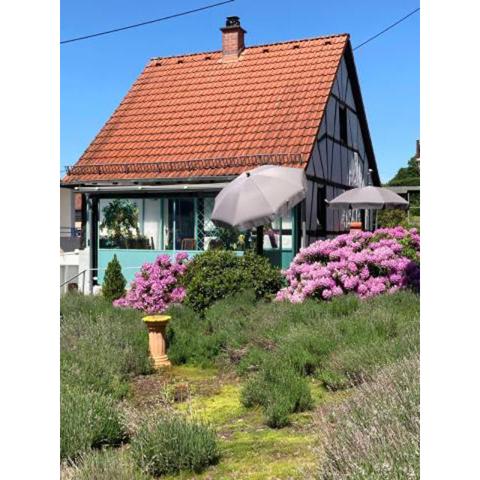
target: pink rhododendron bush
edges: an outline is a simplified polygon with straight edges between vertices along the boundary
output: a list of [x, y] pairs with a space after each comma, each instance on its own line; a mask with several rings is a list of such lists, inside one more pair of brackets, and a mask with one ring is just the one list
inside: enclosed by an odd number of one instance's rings
[[420, 237], [416, 229], [408, 230], [402, 227], [378, 229], [374, 232], [360, 232], [341, 235], [331, 240], [317, 241], [299, 252], [287, 270], [283, 272], [289, 285], [278, 292], [276, 299], [299, 303], [308, 298], [326, 299], [352, 292], [363, 298], [371, 297], [385, 292], [392, 293], [404, 288], [411, 287], [418, 291], [420, 284]]
[[146, 263], [142, 266], [140, 271], [135, 274], [135, 278], [132, 282], [130, 288], [125, 296], [113, 302], [113, 306], [133, 308], [140, 310], [150, 314], [156, 314], [164, 312], [171, 304], [181, 303], [185, 296], [185, 288], [179, 284], [179, 280], [184, 274], [187, 268], [186, 261], [188, 256], [186, 252], [181, 252], [176, 255], [174, 263], [168, 255], [161, 255], [152, 263]]

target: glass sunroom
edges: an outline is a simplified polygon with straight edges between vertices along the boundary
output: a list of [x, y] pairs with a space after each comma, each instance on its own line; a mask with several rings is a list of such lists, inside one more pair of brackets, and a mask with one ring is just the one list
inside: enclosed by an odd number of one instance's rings
[[[199, 195], [141, 196], [100, 197], [96, 199], [96, 216], [92, 223], [96, 230], [94, 234], [93, 254], [96, 259], [97, 283], [102, 283], [106, 267], [115, 254], [120, 262], [125, 278], [130, 281], [143, 263], [153, 261], [158, 255], [165, 254], [172, 255], [179, 251], [185, 251], [191, 256], [218, 246], [235, 251], [240, 255], [256, 240], [256, 231], [242, 232], [231, 229], [219, 229], [210, 221], [216, 193]], [[295, 208], [293, 211], [264, 227], [263, 252], [275, 265], [286, 267], [293, 258], [297, 241]]]

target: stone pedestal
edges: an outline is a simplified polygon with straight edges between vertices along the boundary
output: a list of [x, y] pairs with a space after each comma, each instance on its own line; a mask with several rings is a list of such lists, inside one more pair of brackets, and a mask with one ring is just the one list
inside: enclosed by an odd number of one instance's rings
[[149, 346], [150, 354], [153, 360], [155, 369], [170, 367], [171, 363], [168, 358], [166, 352], [166, 327], [171, 318], [170, 316], [162, 315], [151, 315], [143, 318], [148, 330], [149, 340]]

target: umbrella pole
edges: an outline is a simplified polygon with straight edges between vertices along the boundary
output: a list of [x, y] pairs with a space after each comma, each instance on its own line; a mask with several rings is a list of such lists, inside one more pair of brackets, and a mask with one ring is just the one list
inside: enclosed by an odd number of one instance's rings
[[257, 227], [256, 236], [256, 253], [259, 255], [263, 255], [263, 243], [264, 231], [263, 226], [259, 226]]

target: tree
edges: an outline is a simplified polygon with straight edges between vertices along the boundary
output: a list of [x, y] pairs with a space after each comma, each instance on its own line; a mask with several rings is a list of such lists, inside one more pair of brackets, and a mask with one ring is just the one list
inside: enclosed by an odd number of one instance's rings
[[103, 210], [104, 218], [100, 226], [103, 229], [107, 229], [110, 233], [117, 244], [123, 239], [132, 237], [132, 230], [134, 230], [139, 237], [139, 231], [138, 218], [139, 214], [137, 206], [132, 201], [125, 199], [113, 199]]
[[121, 266], [115, 254], [113, 259], [108, 263], [105, 274], [104, 282], [102, 286], [102, 293], [105, 298], [109, 301], [113, 301], [118, 299], [124, 295], [125, 291], [126, 281], [123, 275], [121, 270]]
[[419, 164], [416, 155], [409, 160], [407, 167], [400, 168], [397, 173], [387, 184], [389, 186], [415, 186], [420, 185], [420, 169]]

